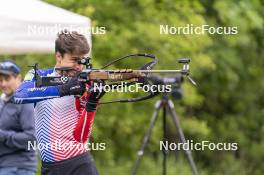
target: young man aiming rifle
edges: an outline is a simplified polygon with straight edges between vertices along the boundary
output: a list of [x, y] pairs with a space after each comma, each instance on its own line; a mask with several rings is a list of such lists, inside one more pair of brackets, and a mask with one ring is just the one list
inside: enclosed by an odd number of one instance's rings
[[[97, 105], [100, 98], [104, 94], [97, 91], [87, 93], [87, 89], [91, 86], [77, 80], [77, 78], [72, 78], [68, 83], [58, 86], [51, 86], [36, 88], [35, 85], [34, 71], [32, 70], [26, 75], [25, 80], [16, 92], [14, 100], [17, 103], [35, 103], [36, 127], [36, 135], [38, 144], [45, 145], [40, 151], [40, 155], [42, 162], [42, 175], [97, 175], [98, 173], [93, 160], [85, 144], [91, 132]], [[83, 70], [83, 66], [77, 62], [86, 55], [87, 55], [90, 49], [86, 39], [84, 36], [75, 32], [64, 31], [59, 33], [55, 43], [55, 52], [56, 64], [53, 69], [41, 70], [37, 72], [40, 76], [61, 76], [62, 73], [56, 68], [67, 68], [67, 71], [62, 72], [68, 76], [75, 77]]]

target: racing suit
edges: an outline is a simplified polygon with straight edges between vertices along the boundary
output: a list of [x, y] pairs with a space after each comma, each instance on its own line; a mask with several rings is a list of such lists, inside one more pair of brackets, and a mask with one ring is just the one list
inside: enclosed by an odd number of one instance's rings
[[[85, 105], [90, 96], [86, 92], [86, 94], [78, 98], [72, 95], [68, 96], [60, 97], [58, 86], [39, 87], [35, 87], [34, 71], [32, 69], [26, 76], [24, 81], [15, 93], [14, 98], [15, 103], [23, 104], [24, 103], [35, 103], [35, 114], [36, 136], [40, 152], [40, 157], [44, 165], [60, 162], [80, 156], [89, 152], [86, 142], [91, 132], [95, 114], [95, 112], [86, 112]], [[38, 74], [41, 76], [54, 76], [57, 74], [54, 69], [48, 69], [46, 70], [38, 70]], [[67, 174], [64, 169], [61, 174]]]

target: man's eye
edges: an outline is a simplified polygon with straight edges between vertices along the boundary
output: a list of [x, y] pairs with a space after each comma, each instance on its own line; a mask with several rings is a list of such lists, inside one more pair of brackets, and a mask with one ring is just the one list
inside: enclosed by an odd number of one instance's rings
[[70, 63], [75, 63], [75, 60], [70, 60]]
[[78, 62], [79, 59], [73, 59], [72, 62]]

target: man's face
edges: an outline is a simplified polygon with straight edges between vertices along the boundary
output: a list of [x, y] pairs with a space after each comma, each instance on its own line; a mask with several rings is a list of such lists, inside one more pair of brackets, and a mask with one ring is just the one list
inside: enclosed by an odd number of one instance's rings
[[0, 74], [0, 89], [4, 94], [8, 95], [8, 96], [13, 94], [15, 92], [19, 85], [21, 81], [20, 82], [20, 77], [18, 74], [17, 76], [11, 75], [6, 75]]
[[64, 67], [71, 68], [74, 70], [68, 71], [67, 70], [67, 75], [70, 76], [75, 76], [76, 74], [81, 72], [83, 68], [83, 66], [82, 64], [78, 64], [78, 60], [81, 60], [79, 59], [83, 57], [86, 55], [74, 55], [66, 53], [62, 56], [61, 54], [57, 52], [56, 55], [56, 59], [57, 63], [56, 66], [59, 67]]

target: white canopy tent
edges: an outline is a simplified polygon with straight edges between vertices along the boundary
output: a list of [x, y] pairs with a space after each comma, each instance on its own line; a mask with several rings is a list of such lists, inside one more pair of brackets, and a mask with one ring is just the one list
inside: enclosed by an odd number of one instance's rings
[[38, 53], [50, 53], [54, 52], [54, 42], [56, 38], [56, 34], [60, 31], [64, 29], [68, 29], [70, 31], [77, 31], [85, 35], [91, 47], [91, 22], [89, 18], [82, 16], [46, 3], [42, 1], [36, 0], [0, 0], [0, 54], [15, 54]]

